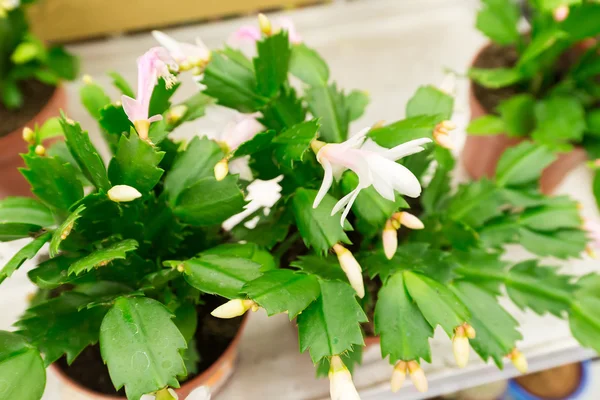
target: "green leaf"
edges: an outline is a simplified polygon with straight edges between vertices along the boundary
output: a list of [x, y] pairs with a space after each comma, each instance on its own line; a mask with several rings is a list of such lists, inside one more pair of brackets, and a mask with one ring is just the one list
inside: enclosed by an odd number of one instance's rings
[[277, 264], [271, 253], [261, 248], [256, 243], [225, 243], [209, 249], [202, 252], [202, 254], [223, 255], [221, 256], [238, 257], [247, 259], [260, 264], [260, 271], [265, 272], [277, 268]]
[[77, 76], [79, 68], [79, 62], [78, 58], [70, 54], [62, 46], [56, 46], [49, 49], [46, 61], [49, 68], [61, 78], [67, 80], [74, 80]]
[[258, 94], [270, 98], [275, 96], [283, 83], [287, 80], [287, 76], [291, 53], [287, 31], [282, 30], [278, 33], [267, 37], [261, 40], [256, 42], [258, 56], [253, 60], [256, 77]]
[[473, 135], [492, 135], [501, 134], [506, 132], [507, 128], [502, 118], [491, 114], [489, 114], [475, 119], [470, 122], [467, 128], [467, 133]]
[[52, 235], [52, 232], [46, 232], [36, 238], [18, 251], [4, 266], [0, 271], [0, 283], [13, 274], [26, 260], [34, 258], [45, 243], [49, 240]]
[[0, 331], [0, 381], [3, 381], [1, 396], [5, 399], [34, 400], [38, 400], [42, 398], [44, 392], [46, 381], [46, 375], [43, 361], [38, 350], [26, 342], [23, 338], [16, 334], [4, 331]]
[[35, 233], [40, 228], [36, 225], [16, 223], [7, 223], [5, 224], [0, 224], [0, 242], [17, 240], [19, 239], [28, 237]]
[[213, 254], [202, 254], [198, 257], [183, 261], [171, 261], [165, 262], [166, 265], [173, 266], [183, 265], [186, 281], [192, 286], [205, 293], [214, 294], [231, 299], [240, 298], [243, 286], [250, 281], [256, 279], [261, 275], [260, 268], [260, 264], [244, 258]]
[[278, 213], [271, 212], [269, 216], [265, 218], [261, 218], [258, 223], [254, 228], [250, 229], [239, 223], [231, 232], [236, 241], [243, 241], [251, 242], [270, 250], [278, 243], [284, 240], [288, 233], [291, 223], [291, 221], [277, 216]]
[[591, 110], [587, 112], [586, 117], [586, 121], [588, 132], [589, 132], [595, 136], [600, 136], [600, 109], [594, 109], [596, 110]]
[[122, 75], [115, 71], [108, 72], [108, 74], [112, 79], [112, 84], [124, 95], [135, 99], [135, 94], [133, 90], [127, 81]]
[[554, 46], [560, 40], [568, 36], [565, 32], [555, 29], [548, 29], [533, 37], [531, 41], [525, 50], [521, 55], [517, 64], [517, 68], [524, 69], [528, 64], [538, 60], [543, 54]]
[[347, 139], [348, 133], [348, 125], [350, 121], [350, 113], [346, 103], [346, 97], [343, 92], [339, 91], [336, 84], [334, 83], [328, 86], [311, 86], [306, 92], [306, 100], [313, 116], [320, 119], [320, 123], [322, 124], [320, 132], [322, 140], [331, 143], [341, 142]]
[[496, 170], [496, 183], [500, 186], [519, 186], [539, 179], [544, 168], [555, 160], [555, 155], [547, 147], [526, 141], [505, 151], [499, 161]]
[[18, 223], [36, 225], [42, 227], [48, 227], [54, 225], [54, 219], [50, 210], [45, 206], [36, 200], [28, 197], [6, 197], [0, 201], [0, 224]]
[[82, 204], [77, 207], [77, 209], [70, 214], [53, 233], [51, 241], [49, 247], [49, 253], [50, 257], [54, 257], [58, 254], [60, 245], [62, 241], [66, 239], [69, 235], [74, 227], [75, 223], [78, 219], [82, 217], [82, 213], [87, 208]]
[[148, 115], [161, 115], [167, 111], [171, 106], [171, 98], [181, 83], [178, 82], [170, 86], [167, 83], [162, 77], [158, 82], [158, 84], [154, 87], [150, 101]]
[[134, 187], [143, 194], [148, 192], [153, 189], [160, 179], [164, 171], [157, 167], [164, 156], [164, 152], [159, 151], [146, 141], [140, 139], [138, 135], [134, 133], [129, 136], [122, 135], [115, 155], [110, 162], [108, 170], [108, 176], [112, 185], [128, 185]]
[[428, 339], [433, 337], [433, 329], [425, 319], [418, 307], [409, 296], [405, 287], [403, 274], [399, 272], [390, 277], [384, 284], [378, 293], [374, 316], [375, 330], [381, 339], [381, 349], [382, 357], [389, 355], [391, 365], [401, 360], [408, 361], [422, 359], [431, 363], [431, 352]]
[[326, 280], [335, 280], [343, 282], [347, 282], [347, 278], [336, 257], [330, 256], [323, 257], [313, 254], [310, 255], [302, 256], [291, 262], [290, 266], [298, 268], [307, 273], [312, 274]]
[[424, 115], [432, 116], [433, 115], [438, 115], [443, 120], [449, 120], [451, 117], [453, 112], [454, 100], [452, 96], [431, 85], [419, 87], [414, 95], [409, 100], [406, 106], [406, 117], [409, 118]]
[[100, 334], [100, 347], [102, 357], [108, 367], [112, 382], [117, 391], [124, 386], [128, 399], [139, 400], [143, 394], [151, 393], [168, 386], [178, 388], [179, 384], [176, 377], [182, 375], [186, 375], [185, 365], [179, 351], [187, 347], [186, 341], [172, 320], [172, 316], [162, 304], [155, 300], [147, 298], [123, 298], [117, 300], [102, 322]]
[[306, 111], [301, 100], [294, 89], [285, 84], [280, 91], [278, 97], [274, 99], [265, 107], [261, 109], [262, 117], [259, 121], [270, 129], [281, 131], [306, 120]]
[[315, 50], [308, 47], [304, 44], [292, 46], [290, 64], [290, 72], [299, 79], [310, 86], [326, 86], [329, 79], [329, 69], [326, 63]]
[[233, 108], [245, 113], [257, 111], [263, 105], [267, 103], [267, 99], [263, 98], [257, 94], [257, 82], [253, 70], [241, 65], [237, 62], [237, 58], [231, 58], [231, 54], [223, 52], [213, 52], [211, 61], [208, 65], [205, 71], [202, 83], [207, 87], [204, 91], [205, 94], [216, 99], [218, 103], [226, 107]]
[[519, 217], [519, 223], [524, 226], [530, 229], [540, 231], [551, 231], [564, 228], [568, 228], [577, 229], [581, 227], [583, 223], [578, 206], [578, 202], [567, 196], [559, 196], [557, 197], [549, 197], [543, 205], [527, 209], [522, 212]]
[[[352, 347], [352, 349], [344, 353], [340, 356], [345, 366], [347, 367], [351, 374], [353, 374], [354, 368], [358, 365], [362, 363], [362, 359], [363, 347], [358, 345]], [[327, 377], [330, 369], [330, 358], [324, 357], [326, 358], [321, 359], [317, 366], [317, 370], [316, 375], [323, 378]]]
[[594, 173], [592, 184], [592, 188], [594, 197], [596, 202], [596, 204], [600, 209], [600, 170], [595, 170]]
[[577, 283], [578, 289], [575, 293], [571, 308], [569, 312], [569, 322], [572, 334], [583, 346], [592, 348], [596, 350], [600, 349], [599, 337], [600, 327], [600, 319], [597, 312], [600, 306], [600, 298], [598, 295], [599, 276], [595, 274], [591, 274], [582, 277]]
[[93, 183], [96, 188], [106, 191], [111, 187], [108, 178], [105, 165], [96, 149], [91, 142], [87, 132], [83, 131], [78, 123], [72, 124], [66, 121], [64, 114], [61, 119], [61, 123], [65, 136], [67, 147], [88, 180]]
[[444, 119], [441, 113], [434, 115], [420, 115], [398, 121], [382, 127], [371, 130], [368, 134], [376, 143], [384, 147], [391, 148], [414, 139], [423, 138], [427, 137], [431, 138], [433, 130], [438, 123]]
[[164, 183], [164, 190], [168, 193], [171, 204], [176, 203], [177, 199], [181, 192], [195, 184], [202, 179], [214, 176], [214, 166], [223, 156], [221, 149], [215, 142], [205, 138], [194, 137], [183, 152], [179, 152], [173, 165], [166, 175]]
[[367, 322], [367, 318], [356, 300], [354, 291], [348, 284], [335, 281], [319, 281], [321, 293], [317, 300], [313, 303], [298, 316], [297, 321], [299, 332], [300, 348], [302, 352], [309, 350], [312, 361], [316, 363], [324, 357], [341, 354], [352, 349], [352, 345], [364, 345], [363, 335], [359, 323]]
[[469, 321], [470, 317], [470, 313], [466, 307], [447, 286], [443, 285], [438, 282], [423, 275], [407, 271], [403, 272], [406, 287], [412, 299], [415, 301], [423, 315], [432, 327], [441, 326], [450, 338], [454, 335], [454, 329], [464, 323]]
[[127, 253], [138, 248], [138, 242], [132, 239], [127, 239], [113, 244], [105, 248], [94, 251], [72, 263], [68, 271], [69, 274], [79, 275], [84, 272], [88, 272], [95, 268], [106, 266], [107, 264], [116, 259], [123, 259], [127, 258]]
[[496, 89], [512, 85], [521, 81], [524, 77], [520, 70], [513, 68], [494, 68], [490, 69], [476, 68], [470, 68], [468, 72], [469, 78], [481, 85], [487, 88]]
[[437, 162], [438, 164], [433, 177], [430, 182], [424, 190], [420, 200], [426, 213], [430, 214], [444, 209], [451, 193], [451, 177], [450, 175], [455, 165], [454, 157], [449, 157], [451, 161], [446, 164]]
[[238, 213], [242, 212], [245, 204], [244, 197], [237, 184], [238, 176], [228, 175], [224, 180], [218, 181], [213, 177], [208, 177], [200, 180], [194, 185], [184, 190], [178, 198], [173, 212], [186, 223], [197, 226], [203, 226], [220, 224], [230, 217]]
[[42, 125], [36, 132], [38, 141], [43, 143], [43, 142], [49, 139], [57, 137], [63, 137], [64, 133], [61, 126], [59, 117], [53, 117], [46, 120]]
[[43, 202], [51, 208], [62, 214], [73, 204], [80, 200], [83, 196], [83, 187], [77, 176], [75, 168], [69, 164], [63, 164], [57, 157], [41, 157], [31, 154], [23, 155], [27, 169], [21, 169], [21, 172], [32, 186], [32, 192]]
[[364, 113], [366, 108], [370, 101], [368, 93], [364, 91], [354, 90], [346, 96], [346, 104], [349, 110], [350, 116], [349, 114], [350, 121], [354, 121], [360, 118]]
[[553, 256], [558, 258], [565, 259], [572, 257], [578, 257], [585, 249], [587, 241], [586, 234], [583, 230], [577, 229], [564, 229], [553, 232], [541, 232], [522, 227], [519, 231], [520, 237], [520, 244], [528, 250], [533, 253], [540, 256]]
[[239, 157], [249, 155], [251, 155], [267, 148], [270, 146], [272, 141], [276, 134], [275, 130], [268, 130], [268, 131], [259, 133], [251, 139], [243, 143], [237, 148], [233, 154], [234, 157]]
[[73, 261], [74, 261], [78, 258], [71, 256], [61, 255], [40, 263], [36, 268], [28, 272], [29, 279], [37, 286], [42, 289], [54, 289], [64, 284], [83, 281], [87, 281], [96, 278], [92, 275], [84, 275], [80, 277], [68, 274], [68, 269]]
[[74, 292], [67, 292], [57, 297], [28, 309], [22, 318], [15, 324], [19, 327], [19, 332], [29, 339], [44, 355], [44, 364], [49, 365], [65, 354], [69, 365], [88, 346], [97, 343], [100, 329], [100, 325], [106, 311], [102, 306], [89, 309], [84, 308], [92, 300], [89, 296]]
[[79, 92], [80, 96], [80, 100], [89, 113], [95, 120], [100, 120], [101, 116], [101, 109], [112, 103], [111, 100], [102, 87], [94, 82], [88, 83], [82, 85]]
[[518, 30], [518, 24], [520, 17], [520, 11], [518, 5], [510, 0], [483, 0], [481, 10], [477, 13], [476, 28], [489, 38], [494, 42], [501, 45], [508, 45], [516, 43], [520, 40], [520, 34]]
[[462, 222], [472, 227], [477, 227], [482, 225], [488, 220], [503, 213], [500, 208], [504, 202], [501, 196], [501, 192], [495, 184], [485, 179], [466, 184], [461, 185], [450, 202], [448, 209], [448, 214], [453, 220]]
[[[199, 92], [194, 95], [188, 98], [182, 103], [178, 104], [178, 106], [186, 106], [186, 111], [179, 121], [174, 125], [172, 125], [169, 127], [171, 131], [177, 126], [185, 122], [192, 121], [205, 115], [206, 107], [214, 103], [214, 99], [206, 95], [202, 92]], [[162, 139], [157, 141], [154, 137], [154, 143], [159, 143]]]
[[598, 21], [600, 17], [600, 5], [593, 2], [587, 2], [577, 7], [571, 7], [568, 17], [563, 22], [560, 27], [562, 31], [566, 32], [573, 43], [587, 38], [591, 38], [600, 34], [600, 28], [595, 21]]
[[[295, 216], [298, 229], [305, 243], [309, 247], [313, 247], [317, 253], [324, 254], [334, 245], [339, 242], [350, 244], [350, 240], [344, 231], [337, 214], [331, 216], [331, 211], [337, 200], [329, 195], [325, 196], [317, 208], [313, 208], [313, 203], [317, 195], [317, 191], [303, 188], [298, 188], [293, 198], [292, 207]], [[346, 222], [345, 227], [350, 225]]]
[[287, 312], [290, 320], [294, 318], [319, 297], [320, 289], [318, 279], [314, 276], [291, 271], [286, 269], [268, 271], [258, 278], [247, 283], [242, 290], [253, 300], [266, 310], [269, 316], [284, 312]]
[[119, 136], [124, 133], [129, 133], [133, 126], [129, 120], [122, 106], [118, 106], [114, 104], [109, 104], [100, 110], [100, 117], [99, 122], [103, 129], [105, 129], [108, 133]]
[[506, 133], [510, 136], [525, 136], [531, 133], [535, 127], [534, 110], [536, 101], [532, 95], [527, 93], [519, 94], [501, 102], [498, 107], [498, 110], [504, 123], [506, 129]]
[[192, 341], [196, 332], [198, 323], [198, 315], [194, 304], [189, 302], [185, 302], [176, 309], [175, 314], [174, 322], [178, 328], [188, 344]]
[[577, 98], [555, 95], [538, 102], [535, 106], [535, 110], [536, 128], [532, 135], [533, 140], [543, 143], [550, 143], [580, 141], [586, 129], [585, 111], [582, 105]]
[[313, 119], [295, 125], [287, 129], [275, 137], [273, 141], [277, 146], [275, 156], [284, 164], [293, 167], [293, 161], [303, 161], [305, 155], [310, 149], [310, 144], [317, 136], [320, 126], [318, 120]]
[[38, 40], [32, 41], [28, 41], [26, 37], [25, 40], [18, 45], [14, 50], [10, 56], [10, 59], [14, 64], [21, 65], [31, 62], [42, 60], [46, 57], [46, 50], [43, 44]]
[[517, 331], [518, 323], [498, 302], [494, 296], [471, 283], [465, 282], [458, 282], [452, 288], [456, 294], [468, 308], [471, 314], [470, 324], [476, 331], [476, 338], [470, 340], [470, 344], [485, 362], [491, 357], [499, 368], [503, 368], [503, 360], [515, 347], [516, 342], [522, 339], [522, 335]]

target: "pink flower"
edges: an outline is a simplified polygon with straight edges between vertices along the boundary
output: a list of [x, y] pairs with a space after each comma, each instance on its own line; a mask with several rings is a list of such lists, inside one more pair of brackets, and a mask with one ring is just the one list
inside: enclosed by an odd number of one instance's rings
[[596, 248], [600, 248], [600, 224], [596, 222], [589, 219], [586, 219], [583, 226], [584, 230], [588, 232], [590, 240], [592, 246]]
[[192, 44], [180, 42], [167, 35], [162, 32], [156, 30], [151, 33], [157, 41], [168, 51], [170, 55], [179, 66], [180, 70], [186, 71], [195, 67], [200, 67], [205, 65], [211, 60], [211, 51], [198, 37], [196, 40], [196, 44]]
[[[251, 42], [252, 44], [261, 39], [261, 29], [257, 26], [246, 25], [241, 27], [231, 35], [229, 43], [237, 47], [239, 44]], [[273, 31], [276, 32], [283, 30], [287, 31], [290, 43], [295, 44], [299, 44], [302, 42], [302, 38], [298, 33], [292, 20], [287, 17], [280, 17], [273, 25]]]
[[135, 99], [124, 95], [122, 97], [122, 102], [124, 110], [129, 119], [134, 125], [139, 134], [142, 139], [147, 140], [149, 127], [150, 123], [161, 120], [163, 116], [159, 115], [149, 116], [149, 107], [152, 94], [159, 78], [163, 78], [169, 88], [176, 82], [176, 78], [170, 71], [178, 71], [178, 66], [165, 49], [158, 47], [154, 47], [149, 50], [137, 60], [138, 66], [138, 82], [137, 95]]

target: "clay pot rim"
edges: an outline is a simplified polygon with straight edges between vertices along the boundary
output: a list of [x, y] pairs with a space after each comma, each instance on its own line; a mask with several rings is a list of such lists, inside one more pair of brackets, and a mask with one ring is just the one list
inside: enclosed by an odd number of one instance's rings
[[20, 127], [4, 135], [0, 135], [0, 149], [3, 148], [3, 142], [5, 139], [17, 134], [20, 136], [23, 128], [28, 127], [33, 128], [36, 122], [42, 119], [47, 110], [48, 106], [55, 103], [56, 98], [66, 94], [66, 90], [65, 86], [61, 82], [55, 86], [52, 94], [49, 98], [47, 102], [38, 110], [30, 120]]
[[[179, 388], [174, 390], [178, 393], [180, 389], [191, 386], [201, 386], [199, 382], [204, 380], [208, 380], [219, 367], [221, 361], [237, 349], [243, 332], [248, 322], [249, 316], [247, 312], [243, 317], [242, 321], [236, 334], [223, 353], [204, 371], [190, 380], [186, 380]], [[122, 400], [126, 397], [115, 396], [100, 393], [92, 390], [72, 379], [60, 368], [53, 363], [48, 368], [52, 370], [63, 384], [73, 386], [80, 392], [86, 395], [99, 400]]]

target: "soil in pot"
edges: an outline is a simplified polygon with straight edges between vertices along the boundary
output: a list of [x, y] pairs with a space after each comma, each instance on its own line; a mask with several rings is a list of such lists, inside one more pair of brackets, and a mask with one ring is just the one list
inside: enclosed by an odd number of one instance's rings
[[545, 399], [563, 399], [575, 392], [579, 385], [582, 377], [582, 367], [580, 363], [573, 363], [543, 371], [516, 378], [515, 381], [528, 392], [535, 396]]
[[[243, 321], [243, 317], [228, 319], [219, 319], [209, 315], [212, 310], [225, 302], [225, 300], [217, 297], [208, 295], [203, 297], [205, 303], [197, 308], [198, 320], [198, 328], [195, 335], [195, 340], [201, 359], [198, 365], [198, 374], [191, 374], [186, 378], [189, 380], [207, 370], [225, 351], [237, 333]], [[55, 363], [67, 376], [82, 386], [99, 393], [116, 396], [125, 396], [124, 390], [116, 392], [110, 378], [108, 371], [101, 358], [99, 346], [95, 345], [85, 349], [69, 367], [64, 356]]]
[[56, 87], [42, 83], [36, 80], [28, 80], [18, 83], [22, 92], [24, 103], [21, 108], [14, 110], [9, 110], [0, 102], [0, 121], [3, 121], [0, 125], [0, 137], [4, 136], [23, 127], [33, 119], [46, 105], [54, 93]]

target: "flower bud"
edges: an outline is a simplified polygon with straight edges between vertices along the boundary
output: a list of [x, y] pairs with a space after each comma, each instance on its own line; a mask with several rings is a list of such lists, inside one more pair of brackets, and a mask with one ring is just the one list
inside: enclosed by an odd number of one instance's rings
[[322, 147], [324, 147], [327, 143], [315, 139], [311, 141], [310, 145], [315, 155], [318, 154], [318, 153]]
[[114, 202], [129, 202], [141, 197], [141, 193], [135, 188], [127, 185], [116, 185], [111, 188], [107, 193], [110, 200]]
[[476, 337], [476, 332], [474, 328], [470, 325], [469, 324], [465, 324], [464, 327], [467, 338], [471, 339], [475, 339]]
[[553, 16], [555, 21], [560, 22], [564, 21], [568, 16], [570, 11], [568, 6], [566, 5], [561, 5], [553, 10]]
[[172, 107], [167, 114], [167, 122], [170, 124], [174, 124], [180, 121], [183, 116], [187, 113], [188, 109], [189, 108], [185, 105], [184, 106], [183, 104]]
[[330, 362], [329, 378], [330, 382], [330, 392], [331, 400], [360, 400], [360, 398], [353, 383], [351, 374], [339, 356], [332, 356]]
[[93, 79], [92, 78], [89, 74], [85, 74], [84, 76], [83, 74], [82, 80], [84, 84], [91, 84], [93, 83]]
[[272, 25], [268, 17], [261, 13], [259, 13], [258, 16], [259, 26], [261, 31], [264, 35], [269, 36], [272, 34]]
[[22, 137], [24, 141], [30, 144], [36, 143], [35, 142], [35, 133], [31, 128], [27, 127], [25, 127], [22, 132]]
[[437, 144], [441, 146], [450, 150], [454, 148], [454, 144], [448, 133], [448, 131], [455, 129], [456, 125], [451, 121], [445, 120], [447, 121], [443, 121], [436, 126], [433, 133], [433, 137]]
[[382, 235], [382, 239], [384, 250], [385, 256], [386, 254], [387, 259], [392, 259], [395, 254], [397, 250], [398, 244], [397, 231], [393, 224], [391, 220], [387, 220]]
[[391, 381], [391, 391], [395, 393], [399, 391], [403, 384], [406, 378], [407, 363], [403, 361], [398, 361], [395, 366], [392, 374]]
[[469, 340], [466, 335], [464, 326], [460, 326], [455, 329], [455, 334], [452, 340], [454, 356], [458, 367], [463, 369], [468, 363], [470, 350], [469, 345]]
[[428, 385], [426, 377], [422, 369], [417, 362], [411, 360], [408, 364], [408, 368], [410, 375], [412, 381], [416, 389], [420, 392], [426, 392], [428, 389]]
[[44, 156], [46, 154], [46, 150], [44, 146], [42, 145], [37, 145], [35, 148], [35, 153], [39, 156]]
[[519, 350], [515, 349], [508, 355], [516, 369], [523, 374], [527, 373], [528, 368], [528, 364], [526, 358]]
[[227, 319], [237, 317], [242, 315], [246, 313], [250, 308], [254, 308], [256, 304], [254, 301], [250, 300], [234, 299], [218, 307], [211, 312], [211, 315], [218, 318]]
[[402, 226], [403, 225], [410, 229], [417, 230], [424, 229], [424, 225], [422, 221], [417, 217], [407, 212], [403, 211], [393, 214], [392, 218], [396, 221]]
[[353, 255], [350, 251], [340, 244], [337, 244], [332, 247], [338, 258], [338, 260], [342, 269], [345, 273], [352, 287], [360, 298], [363, 298], [365, 294], [362, 273], [362, 269]]
[[229, 167], [227, 158], [224, 158], [221, 160], [215, 165], [214, 170], [215, 179], [218, 181], [225, 179], [229, 172]]

